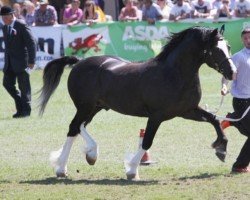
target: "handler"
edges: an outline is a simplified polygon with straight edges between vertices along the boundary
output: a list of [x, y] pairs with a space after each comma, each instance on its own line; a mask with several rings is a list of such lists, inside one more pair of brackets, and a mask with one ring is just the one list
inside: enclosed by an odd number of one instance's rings
[[[244, 47], [243, 49], [233, 55], [232, 59], [237, 68], [237, 75], [236, 80], [233, 80], [231, 87], [231, 94], [233, 97], [233, 104], [234, 112], [227, 115], [227, 117], [232, 118], [240, 118], [243, 114], [246, 109], [250, 106], [250, 27], [242, 29], [241, 37]], [[246, 135], [247, 139], [241, 150], [241, 151], [237, 159], [232, 168], [232, 172], [245, 173], [249, 173], [250, 171], [249, 167], [250, 159], [250, 112], [248, 112], [246, 116], [241, 120], [236, 122], [222, 121], [221, 125], [223, 130], [224, 129], [231, 125], [237, 128], [241, 134]], [[222, 87], [221, 91], [222, 95], [226, 95], [228, 91], [227, 86], [228, 82], [223, 77], [222, 82]]]
[[[30, 116], [31, 110], [30, 102], [31, 100], [31, 89], [29, 75], [28, 71], [34, 67], [36, 55], [36, 45], [34, 37], [33, 37], [29, 28], [24, 22], [16, 19], [14, 15], [14, 10], [7, 6], [3, 6], [1, 9], [0, 14], [4, 23], [3, 30], [3, 37], [5, 45], [5, 64], [3, 70], [4, 74], [3, 79], [3, 85], [7, 91], [11, 96], [14, 99], [17, 112], [13, 116], [13, 118], [17, 118]], [[18, 83], [19, 91], [16, 88], [16, 79]]]

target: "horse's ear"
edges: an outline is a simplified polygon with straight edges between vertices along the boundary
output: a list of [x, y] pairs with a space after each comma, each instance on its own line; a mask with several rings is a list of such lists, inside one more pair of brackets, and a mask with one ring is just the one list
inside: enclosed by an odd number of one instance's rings
[[217, 28], [213, 30], [212, 31], [208, 36], [206, 39], [208, 39], [206, 41], [207, 43], [206, 44], [208, 48], [210, 48], [214, 46], [214, 44], [215, 46], [218, 40], [218, 35], [219, 33]]
[[225, 30], [225, 24], [223, 24], [220, 29], [220, 34], [223, 35]]
[[212, 32], [210, 37], [213, 38], [217, 36], [218, 34], [218, 28], [215, 28]]

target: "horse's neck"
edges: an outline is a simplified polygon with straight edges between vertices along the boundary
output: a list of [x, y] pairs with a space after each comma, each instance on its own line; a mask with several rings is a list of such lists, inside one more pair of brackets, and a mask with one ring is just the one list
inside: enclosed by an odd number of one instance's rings
[[177, 50], [177, 51], [170, 54], [164, 63], [165, 68], [166, 66], [167, 72], [169, 69], [168, 70], [167, 68], [175, 68], [176, 73], [180, 73], [179, 74], [184, 82], [191, 82], [195, 80], [199, 79], [198, 72], [199, 74], [199, 69], [203, 62], [199, 55], [200, 55], [200, 52], [198, 52], [194, 53], [193, 54], [192, 49], [185, 48], [184, 48]]

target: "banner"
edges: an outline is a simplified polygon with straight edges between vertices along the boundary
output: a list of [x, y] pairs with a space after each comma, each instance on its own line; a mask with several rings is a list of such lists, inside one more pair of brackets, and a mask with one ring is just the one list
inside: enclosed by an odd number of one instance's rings
[[[250, 27], [250, 23], [249, 19], [240, 19], [230, 20], [226, 19], [215, 23], [213, 20], [205, 19], [197, 23], [197, 19], [189, 19], [181, 22], [157, 22], [153, 25], [150, 25], [146, 22], [113, 22], [88, 25], [84, 24], [71, 27], [61, 25], [46, 27], [31, 27], [31, 30], [35, 37], [38, 45], [36, 63], [38, 67], [43, 68], [47, 62], [63, 55], [74, 55], [80, 58], [84, 58], [99, 55], [114, 55], [132, 61], [145, 61], [155, 56], [160, 52], [162, 47], [167, 43], [167, 38], [173, 33], [178, 32], [187, 28], [195, 26], [199, 26], [219, 28], [225, 23], [225, 30], [224, 35], [231, 47], [231, 52], [234, 53], [238, 51], [243, 47], [242, 44], [240, 34], [243, 27], [248, 26]], [[4, 45], [2, 31], [0, 31], [0, 70], [3, 66], [4, 62]]]
[[60, 26], [51, 26], [49, 27], [31, 27], [31, 30], [37, 42], [37, 46], [36, 65], [37, 67], [42, 68], [46, 65], [46, 63], [56, 58], [59, 58], [61, 54], [61, 42], [62, 38], [61, 35], [62, 31], [62, 27]]
[[[61, 42], [62, 36], [61, 38], [62, 31], [62, 27], [60, 26], [52, 26], [50, 27], [31, 27], [31, 31], [33, 34], [37, 43], [37, 44], [36, 67], [41, 68], [43, 68], [46, 64], [48, 62], [56, 58], [59, 58], [61, 54]], [[5, 47], [3, 39], [3, 33], [4, 32], [0, 31], [0, 69], [2, 69], [4, 65], [4, 51]]]
[[199, 25], [200, 26], [216, 28], [220, 29], [223, 23], [225, 26], [225, 30], [224, 35], [231, 47], [231, 52], [234, 53], [238, 51], [242, 48], [242, 44], [240, 36], [241, 31], [244, 26], [250, 26], [250, 22], [247, 19], [231, 20], [216, 22], [209, 20], [198, 23], [192, 19], [181, 22], [158, 22], [154, 25], [150, 25], [146, 22], [118, 22], [103, 24], [96, 24], [89, 26], [84, 25], [68, 28], [63, 31], [64, 51], [66, 55], [74, 55], [83, 58], [95, 55], [111, 55], [118, 56], [131, 61], [144, 61], [155, 56], [160, 52], [162, 47], [167, 43], [167, 37], [173, 33], [178, 32], [187, 28]]
[[123, 22], [115, 22], [117, 23], [101, 24], [97, 24], [90, 26], [85, 25], [69, 28], [63, 31], [63, 40], [64, 48], [65, 55], [75, 55], [82, 58], [91, 56], [96, 55], [113, 55], [121, 57], [128, 60], [135, 61], [139, 61], [148, 59], [152, 57], [157, 54], [160, 50], [162, 46], [166, 42], [165, 38], [169, 35], [168, 26], [161, 24], [157, 24], [154, 26], [150, 26], [145, 22]]

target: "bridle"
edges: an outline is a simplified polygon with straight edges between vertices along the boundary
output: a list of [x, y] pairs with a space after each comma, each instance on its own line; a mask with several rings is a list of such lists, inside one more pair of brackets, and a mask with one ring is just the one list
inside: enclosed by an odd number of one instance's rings
[[227, 57], [225, 58], [221, 61], [220, 62], [220, 63], [215, 62], [215, 60], [214, 60], [212, 55], [213, 55], [212, 51], [209, 51], [205, 49], [203, 50], [204, 56], [204, 61], [205, 61], [209, 58], [210, 58], [214, 61], [214, 65], [217, 67], [215, 68], [218, 72], [222, 72], [222, 70], [220, 68], [222, 64], [226, 61], [231, 60], [229, 59], [233, 60], [232, 59], [231, 57]]

